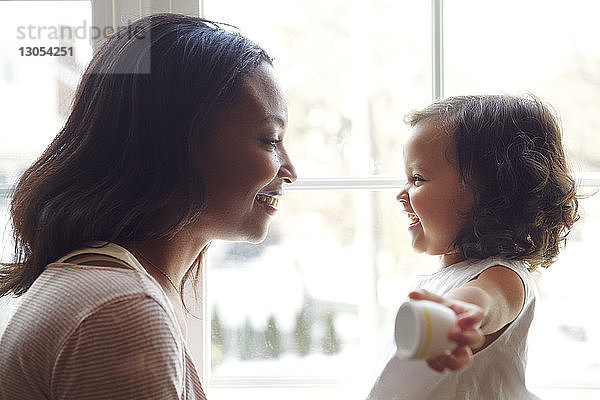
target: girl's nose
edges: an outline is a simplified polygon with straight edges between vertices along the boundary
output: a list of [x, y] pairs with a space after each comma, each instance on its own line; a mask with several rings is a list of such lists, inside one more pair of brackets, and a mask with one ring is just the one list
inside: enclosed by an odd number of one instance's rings
[[403, 203], [408, 203], [408, 195], [407, 191], [403, 189], [402, 191], [397, 194], [396, 198], [398, 202]]

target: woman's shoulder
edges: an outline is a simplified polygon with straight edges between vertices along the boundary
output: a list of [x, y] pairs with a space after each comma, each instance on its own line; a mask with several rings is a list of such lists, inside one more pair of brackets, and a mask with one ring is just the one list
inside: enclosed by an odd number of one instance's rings
[[168, 307], [159, 287], [140, 271], [123, 268], [100, 267], [81, 265], [56, 263], [49, 265], [20, 300], [15, 313], [15, 318], [25, 326], [35, 326], [43, 330], [48, 329], [65, 334], [76, 327], [80, 322], [106, 305], [116, 302], [133, 302], [145, 297], [167, 311]]
[[[54, 393], [56, 397], [77, 398], [101, 394], [103, 398], [134, 398], [132, 394], [127, 395], [119, 392], [128, 388], [132, 390], [139, 384], [139, 376], [153, 376], [152, 381], [144, 394], [144, 398], [150, 398], [152, 393], [177, 392], [180, 385], [182, 371], [177, 369], [185, 352], [185, 346], [174, 320], [165, 306], [142, 290], [128, 290], [126, 285], [119, 285], [120, 292], [111, 295], [104, 292], [94, 293], [94, 289], [89, 287], [90, 300], [75, 296], [71, 301], [65, 296], [56, 296], [63, 304], [48, 304], [45, 309], [30, 304], [24, 297], [1, 338], [3, 351], [0, 355], [0, 371], [4, 369], [13, 375], [27, 376], [30, 381], [40, 382], [48, 393]], [[81, 381], [94, 382], [89, 385], [80, 385]], [[109, 282], [104, 287], [118, 287]], [[123, 384], [116, 387], [110, 383], [120, 382]], [[141, 389], [135, 389], [136, 397]], [[123, 278], [129, 275], [117, 274]]]
[[31, 288], [36, 295], [41, 295], [62, 297], [66, 295], [73, 300], [79, 298], [79, 304], [86, 303], [103, 303], [117, 297], [144, 295], [152, 297], [159, 297], [160, 289], [147, 275], [134, 269], [126, 268], [74, 264], [66, 263], [53, 263], [48, 266]]
[[50, 264], [26, 293], [19, 299], [17, 307], [1, 338], [2, 348], [6, 350], [6, 356], [13, 355], [23, 358], [34, 357], [29, 364], [25, 359], [18, 363], [38, 366], [40, 360], [53, 361], [63, 345], [71, 338], [82, 333], [82, 327], [93, 328], [98, 332], [111, 332], [110, 336], [120, 332], [126, 335], [123, 328], [130, 327], [129, 332], [146, 333], [156, 328], [151, 324], [160, 324], [168, 334], [166, 338], [177, 338], [176, 322], [172, 316], [158, 287], [139, 271], [121, 268], [98, 267], [69, 264]]
[[[160, 304], [148, 297], [117, 299], [103, 305], [79, 323], [76, 330], [68, 335], [57, 350], [51, 384], [51, 391], [58, 398], [81, 398], [92, 395], [104, 398], [133, 398], [135, 392], [135, 398], [153, 398], [159, 394], [168, 398], [180, 398], [176, 395], [181, 392], [184, 371], [182, 365], [185, 347], [176, 327]], [[140, 377], [151, 377], [145, 385], [140, 386]], [[79, 382], [89, 382], [88, 387], [82, 387]], [[115, 382], [120, 382], [118, 388], [111, 384]]]

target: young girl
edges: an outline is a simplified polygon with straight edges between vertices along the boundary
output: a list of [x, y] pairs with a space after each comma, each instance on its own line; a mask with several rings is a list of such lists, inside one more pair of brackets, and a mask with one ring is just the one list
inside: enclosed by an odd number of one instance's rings
[[552, 264], [572, 225], [578, 219], [575, 183], [568, 170], [558, 125], [552, 113], [536, 97], [488, 96], [467, 96], [441, 100], [409, 116], [408, 123], [414, 129], [404, 149], [405, 170], [408, 181], [397, 197], [408, 217], [410, 242], [416, 251], [440, 256], [440, 270], [432, 275], [422, 277], [408, 297], [436, 301], [453, 309], [457, 315], [459, 328], [447, 336], [458, 345], [453, 352], [423, 361], [391, 358], [368, 395], [370, 400], [413, 399], [536, 399], [525, 387], [526, 342], [535, 304], [534, 284], [529, 273], [540, 266], [546, 268]]

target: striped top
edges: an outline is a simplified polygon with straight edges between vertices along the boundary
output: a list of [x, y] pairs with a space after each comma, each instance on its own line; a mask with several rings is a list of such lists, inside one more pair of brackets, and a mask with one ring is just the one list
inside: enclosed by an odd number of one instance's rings
[[[120, 246], [111, 243], [101, 248], [90, 248], [67, 255], [57, 262], [49, 265], [22, 297], [17, 309], [0, 339], [0, 400], [76, 399], [81, 400], [92, 399], [129, 400], [140, 399], [205, 400], [199, 377], [177, 321], [172, 305], [158, 284], [129, 252]], [[122, 261], [124, 267], [86, 266], [60, 262], [81, 253], [103, 254]]]

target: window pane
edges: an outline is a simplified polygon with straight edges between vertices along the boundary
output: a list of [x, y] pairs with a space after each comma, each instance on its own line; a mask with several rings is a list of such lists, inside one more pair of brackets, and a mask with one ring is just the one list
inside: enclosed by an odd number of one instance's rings
[[[478, 93], [535, 93], [556, 107], [562, 120], [565, 142], [572, 166], [578, 171], [600, 171], [600, 149], [597, 132], [600, 128], [600, 47], [600, 28], [596, 21], [600, 5], [595, 1], [577, 0], [570, 2], [551, 0], [488, 2], [462, 0], [445, 3], [446, 15], [445, 55], [446, 95]], [[600, 388], [600, 367], [596, 358], [600, 351], [600, 325], [597, 319], [588, 317], [589, 307], [580, 304], [600, 304], [600, 296], [594, 284], [599, 276], [595, 264], [595, 237], [600, 229], [599, 211], [600, 201], [597, 195], [581, 202], [582, 217], [569, 237], [569, 243], [555, 265], [540, 275], [538, 307], [530, 335], [528, 376], [531, 386], [543, 399], [576, 398], [591, 398], [599, 391], [586, 388]], [[583, 192], [592, 193], [592, 188], [583, 188]]]
[[567, 149], [577, 170], [600, 171], [600, 149], [597, 133], [600, 129], [600, 67], [600, 27], [596, 21], [600, 10], [600, 3], [589, 0], [576, 0], [568, 2], [556, 0], [511, 0], [500, 2], [485, 2], [472, 0], [446, 2], [445, 39], [445, 95], [481, 93], [509, 93], [520, 94], [531, 92], [541, 97], [557, 108], [561, 116]]
[[[22, 171], [34, 161], [62, 127], [69, 111], [74, 91], [84, 68], [91, 58], [90, 30], [91, 24], [91, 3], [87, 1], [0, 1], [0, 133], [0, 214], [0, 261], [5, 262], [12, 261], [13, 248], [8, 220], [8, 191]], [[0, 331], [4, 326], [9, 307], [0, 304]], [[66, 55], [56, 55], [56, 48], [64, 47]], [[40, 55], [41, 48], [48, 52], [51, 47], [53, 55]]]
[[[554, 265], [541, 273], [538, 279], [539, 296], [536, 314], [530, 335], [528, 377], [532, 387], [555, 387], [596, 388], [595, 391], [588, 389], [587, 396], [600, 394], [600, 365], [597, 358], [600, 353], [600, 324], [596, 317], [589, 315], [594, 305], [600, 304], [600, 293], [597, 288], [597, 283], [600, 279], [600, 272], [595, 261], [597, 257], [597, 236], [600, 229], [600, 199], [597, 195], [581, 201], [582, 217], [569, 237], [567, 245]], [[559, 399], [558, 394], [565, 394], [560, 391], [549, 391], [540, 397], [547, 399]], [[561, 398], [576, 398], [568, 395]], [[593, 190], [587, 187], [588, 194]], [[597, 398], [595, 397], [576, 397], [580, 398]]]
[[[404, 299], [417, 275], [435, 272], [437, 258], [413, 253], [408, 246], [407, 221], [394, 198], [395, 192], [293, 191], [287, 194], [283, 208], [273, 225], [267, 241], [261, 245], [217, 243], [212, 246], [207, 280], [208, 302], [212, 317], [212, 371], [208, 386], [212, 397], [219, 399], [234, 395], [236, 387], [251, 398], [282, 395], [280, 384], [297, 387], [286, 392], [292, 398], [306, 396], [311, 387], [322, 387], [320, 392], [311, 392], [311, 398], [362, 398], [393, 349], [393, 319], [398, 306]], [[596, 393], [586, 387], [598, 387], [600, 371], [596, 356], [600, 350], [600, 327], [595, 319], [589, 317], [589, 306], [575, 306], [574, 302], [582, 300], [587, 304], [600, 304], [600, 294], [594, 287], [600, 276], [594, 263], [595, 238], [600, 222], [600, 198], [593, 197], [582, 201], [584, 216], [570, 235], [568, 244], [555, 265], [537, 275], [540, 292], [535, 320], [530, 336], [528, 382], [529, 388], [549, 399], [562, 394]], [[575, 300], [572, 288], [583, 295]], [[558, 391], [550, 389], [557, 386], [564, 388]]]
[[[1, 150], [3, 158], [12, 158], [15, 164], [30, 160], [41, 152], [56, 134], [64, 122], [69, 109], [73, 91], [79, 80], [82, 70], [91, 57], [91, 47], [89, 41], [89, 31], [91, 24], [91, 7], [89, 1], [11, 1], [0, 3], [0, 49], [1, 70], [0, 85], [0, 108], [3, 114], [1, 120], [3, 136]], [[41, 47], [47, 49], [57, 47], [66, 47], [66, 56], [38, 55]], [[28, 56], [28, 47], [33, 55]]]
[[289, 147], [302, 177], [317, 176], [382, 174], [397, 174], [399, 170], [398, 151], [406, 129], [403, 120], [404, 114], [412, 108], [427, 103], [430, 97], [429, 2], [400, 2], [392, 0], [381, 0], [366, 2], [339, 0], [328, 1], [310, 0], [280, 1], [208, 0], [204, 2], [206, 18], [230, 23], [239, 27], [242, 32], [266, 48], [275, 59], [275, 68], [288, 95], [290, 116]]
[[[271, 386], [270, 395], [277, 393], [276, 387], [284, 382], [297, 388], [288, 395], [307, 396], [304, 387], [322, 387], [321, 393], [311, 393], [312, 398], [363, 398], [392, 349], [392, 322], [396, 309], [406, 296], [411, 279], [418, 273], [433, 271], [432, 259], [420, 257], [408, 250], [407, 221], [400, 211], [393, 191], [372, 192], [364, 191], [290, 191], [285, 197], [282, 209], [273, 223], [267, 240], [260, 245], [215, 242], [211, 247], [207, 279], [207, 293], [212, 325], [212, 371], [208, 384], [211, 398], [227, 398], [238, 385]], [[266, 396], [265, 392], [256, 387], [249, 398]], [[244, 387], [245, 396], [249, 396], [249, 387]]]

